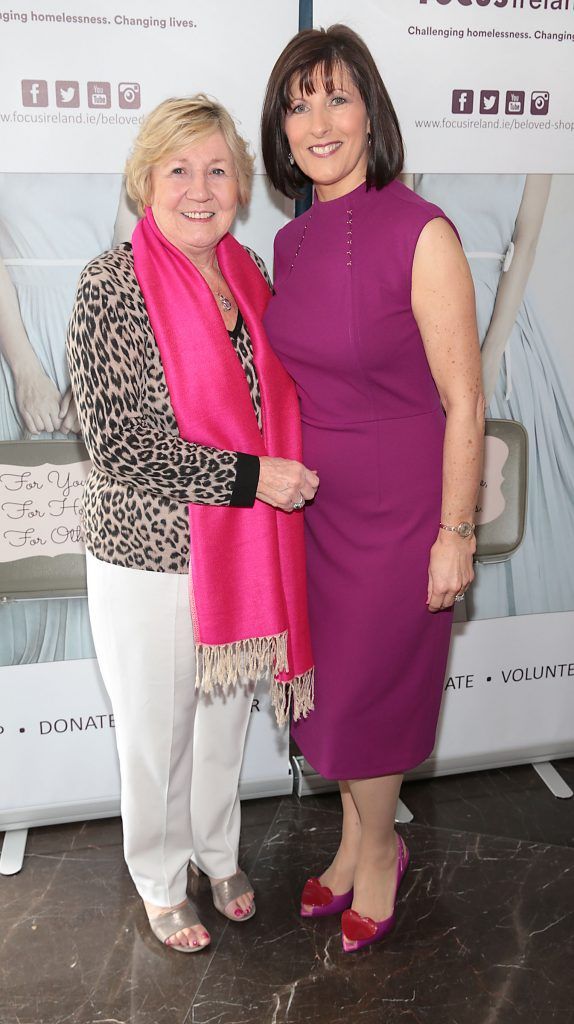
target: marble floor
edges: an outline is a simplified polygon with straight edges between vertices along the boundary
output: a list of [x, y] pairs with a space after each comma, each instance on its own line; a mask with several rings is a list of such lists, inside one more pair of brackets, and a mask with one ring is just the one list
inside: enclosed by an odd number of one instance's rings
[[[529, 765], [523, 767], [404, 784], [402, 796], [416, 818], [401, 830], [412, 851], [412, 863], [401, 892], [397, 928], [385, 943], [351, 956], [341, 953], [337, 918], [303, 922], [296, 913], [302, 880], [326, 863], [336, 847], [340, 813], [336, 796], [273, 799], [245, 803], [242, 860], [257, 889], [258, 914], [246, 924], [227, 923], [213, 910], [204, 878], [195, 899], [213, 938], [211, 948], [191, 957], [167, 951], [152, 937], [122, 860], [120, 822], [111, 820], [32, 830], [22, 873], [0, 880], [2, 927], [0, 935], [0, 1024], [403, 1024], [574, 1024], [574, 800], [555, 800]], [[565, 779], [574, 787], [574, 760], [556, 762]]]

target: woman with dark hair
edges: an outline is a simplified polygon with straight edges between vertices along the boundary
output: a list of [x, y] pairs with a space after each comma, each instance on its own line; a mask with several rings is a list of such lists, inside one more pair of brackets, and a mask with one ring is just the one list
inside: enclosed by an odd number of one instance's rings
[[319, 469], [322, 487], [306, 512], [310, 615], [316, 667], [315, 714], [293, 725], [293, 735], [305, 757], [325, 777], [339, 779], [343, 808], [342, 836], [337, 855], [320, 877], [307, 880], [300, 908], [305, 917], [342, 912], [343, 949], [350, 952], [381, 938], [394, 926], [396, 894], [410, 857], [403, 840], [394, 833], [394, 816], [403, 773], [424, 760], [433, 748], [449, 644], [453, 604], [473, 581], [474, 512], [482, 462], [483, 406], [472, 281], [457, 235], [439, 208], [426, 202], [397, 181], [404, 157], [398, 119], [372, 57], [363, 41], [345, 25], [327, 29], [300, 32], [280, 55], [269, 81], [262, 118], [263, 152], [268, 173], [275, 187], [294, 198], [309, 181], [316, 191], [313, 207], [278, 233], [275, 250], [275, 293], [264, 317], [271, 343], [295, 381], [302, 407], [304, 462]]

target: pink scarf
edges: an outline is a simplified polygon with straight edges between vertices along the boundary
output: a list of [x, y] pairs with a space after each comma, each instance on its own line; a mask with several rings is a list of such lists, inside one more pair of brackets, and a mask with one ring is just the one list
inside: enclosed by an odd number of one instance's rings
[[[247, 380], [210, 289], [195, 266], [159, 231], [149, 207], [133, 234], [134, 267], [160, 353], [174, 413], [183, 439], [197, 444], [260, 456], [268, 455], [301, 461], [302, 449], [298, 403], [294, 385], [269, 346], [261, 321], [270, 296], [268, 285], [247, 251], [228, 233], [217, 246], [217, 261], [249, 329], [261, 395], [263, 432], [259, 430]], [[197, 684], [209, 693], [217, 683], [227, 689], [243, 675], [253, 679], [269, 672], [273, 679], [273, 702], [279, 721], [287, 720], [291, 703], [295, 720], [312, 709], [314, 672], [308, 622], [302, 514], [285, 514], [257, 500], [253, 508], [189, 505], [190, 549], [190, 595], [197, 656]]]

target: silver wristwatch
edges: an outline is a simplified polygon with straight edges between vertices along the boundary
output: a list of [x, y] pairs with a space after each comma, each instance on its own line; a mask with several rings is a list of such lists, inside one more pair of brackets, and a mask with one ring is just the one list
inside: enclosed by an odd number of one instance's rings
[[466, 521], [462, 521], [457, 526], [453, 526], [441, 523], [439, 523], [439, 527], [445, 531], [457, 533], [462, 538], [469, 538], [475, 533], [475, 524]]

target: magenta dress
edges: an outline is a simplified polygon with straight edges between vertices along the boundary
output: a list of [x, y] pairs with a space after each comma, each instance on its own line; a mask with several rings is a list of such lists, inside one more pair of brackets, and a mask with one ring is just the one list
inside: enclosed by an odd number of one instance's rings
[[292, 726], [294, 739], [311, 765], [325, 777], [345, 780], [399, 773], [413, 768], [430, 754], [434, 744], [451, 631], [452, 611], [429, 614], [426, 605], [429, 553], [437, 534], [441, 508], [442, 456], [445, 419], [411, 307], [411, 271], [419, 233], [429, 221], [445, 214], [396, 181], [378, 191], [361, 186], [343, 197], [315, 205], [280, 231], [275, 244], [275, 290], [265, 320], [270, 342], [295, 381], [302, 407], [304, 464], [320, 473], [320, 486], [314, 502], [305, 509], [311, 630], [316, 668], [315, 711]]

